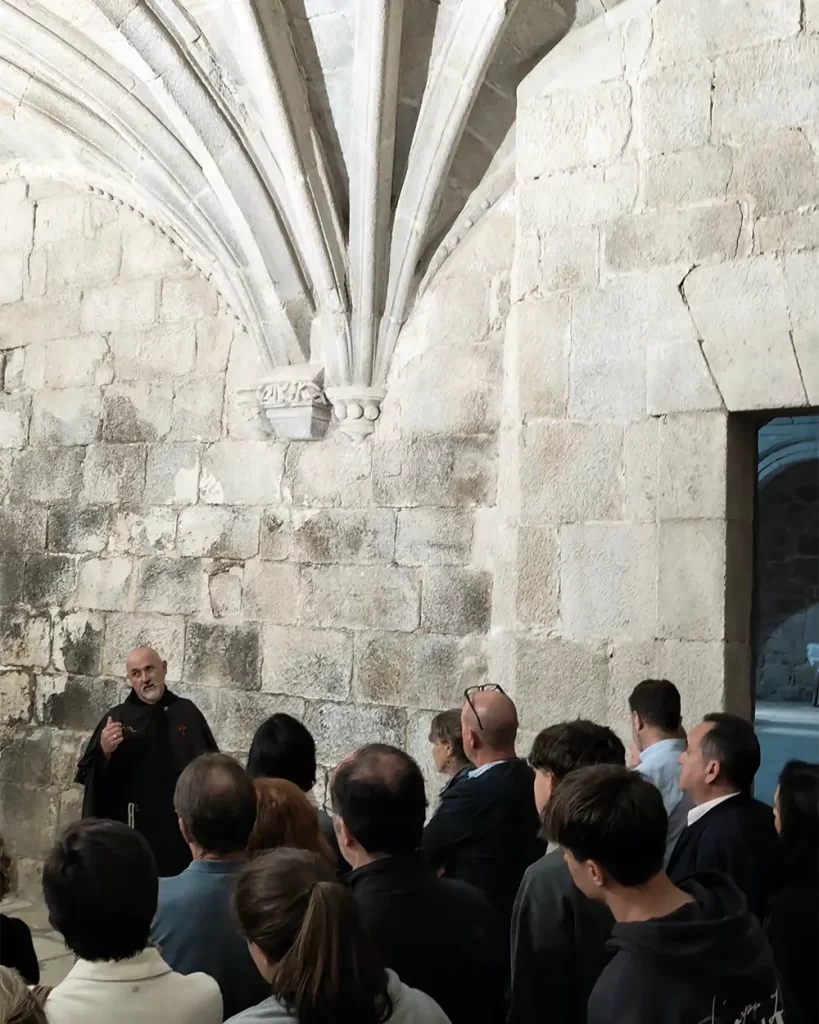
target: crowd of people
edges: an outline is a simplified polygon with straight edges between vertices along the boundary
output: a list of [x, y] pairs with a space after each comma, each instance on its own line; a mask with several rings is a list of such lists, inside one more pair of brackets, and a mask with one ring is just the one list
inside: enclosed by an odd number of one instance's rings
[[[498, 685], [467, 689], [464, 706], [434, 717], [429, 735], [432, 761], [447, 780], [430, 818], [422, 769], [408, 753], [376, 742], [349, 753], [330, 775], [330, 814], [311, 800], [317, 772], [314, 740], [303, 724], [281, 713], [259, 725], [246, 765], [211, 749], [196, 754], [176, 776], [171, 803], [188, 866], [162, 878], [152, 838], [164, 857], [180, 858], [164, 827], [145, 834], [132, 822], [90, 816], [65, 828], [45, 861], [42, 885], [50, 922], [77, 959], [66, 979], [50, 990], [37, 989], [36, 963], [24, 925], [1, 919], [0, 1023], [141, 1024], [149, 1019], [184, 1024], [504, 1024], [784, 1024], [817, 1024], [819, 947], [819, 765], [791, 761], [782, 772], [773, 810], [751, 796], [761, 752], [751, 724], [733, 714], [711, 713], [685, 733], [678, 690], [668, 680], [644, 680], [631, 693], [632, 756], [612, 729], [584, 719], [549, 725], [536, 736], [527, 759], [518, 756], [516, 706]], [[86, 753], [81, 765], [103, 792], [105, 766]]]

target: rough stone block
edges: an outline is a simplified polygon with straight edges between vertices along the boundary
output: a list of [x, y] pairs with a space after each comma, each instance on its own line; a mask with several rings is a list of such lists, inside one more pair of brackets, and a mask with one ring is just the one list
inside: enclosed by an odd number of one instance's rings
[[798, 32], [800, 23], [799, 0], [727, 0], [715, 5], [702, 0], [692, 3], [685, 0], [673, 0], [664, 3], [654, 16], [654, 53], [663, 64], [744, 47], [752, 47], [791, 36]]
[[58, 672], [89, 676], [97, 676], [101, 670], [104, 623], [103, 615], [82, 611], [74, 613], [61, 614], [54, 621], [52, 641], [52, 661]]
[[819, 249], [819, 212], [800, 212], [760, 218], [755, 223], [755, 241], [758, 252], [778, 251], [793, 252], [808, 249]]
[[76, 560], [70, 556], [60, 555], [44, 554], [29, 556], [26, 561], [23, 589], [23, 598], [25, 603], [33, 607], [57, 606], [70, 603], [76, 587], [77, 575]]
[[28, 505], [0, 505], [0, 551], [16, 554], [26, 551], [41, 551], [45, 548], [46, 532], [46, 510]]
[[109, 347], [105, 338], [98, 334], [87, 334], [69, 338], [62, 338], [46, 342], [43, 363], [43, 385], [52, 388], [68, 388], [104, 385], [110, 383], [113, 377]]
[[628, 141], [632, 126], [631, 109], [631, 90], [624, 81], [610, 81], [588, 88], [550, 94], [526, 105], [518, 114], [518, 172], [528, 178], [550, 171], [560, 171], [609, 163], [621, 154]]
[[576, 291], [596, 287], [598, 280], [599, 235], [596, 227], [577, 226], [563, 228], [557, 227], [546, 230], [540, 236], [538, 267], [538, 288], [540, 292]]
[[294, 511], [292, 521], [292, 553], [296, 561], [313, 563], [354, 562], [367, 563], [392, 561], [395, 538], [395, 520], [393, 510], [372, 508], [368, 510], [336, 510]]
[[21, 390], [24, 386], [23, 380], [27, 349], [21, 348], [12, 349], [0, 354], [4, 356], [5, 369], [3, 375], [3, 389], [7, 392], [13, 392]]
[[47, 730], [38, 729], [25, 733], [3, 727], [0, 733], [0, 745], [4, 754], [0, 760], [0, 781], [14, 784], [23, 781], [35, 787], [47, 787], [51, 781], [51, 736]]
[[659, 678], [667, 678], [673, 681], [683, 696], [683, 718], [689, 729], [716, 708], [721, 710], [724, 705], [724, 667], [726, 645], [722, 641], [702, 642], [679, 640], [666, 640], [658, 643], [657, 665]]
[[733, 148], [733, 173], [730, 180], [729, 194], [739, 199], [752, 201], [755, 217], [791, 210], [815, 203], [817, 194], [817, 175], [819, 167], [810, 142], [801, 129], [791, 128], [766, 133], [748, 140], [746, 144]]
[[0, 607], [14, 605], [20, 603], [22, 596], [24, 562], [17, 554], [0, 554]]
[[624, 471], [624, 518], [628, 520], [653, 522], [656, 517], [658, 474], [659, 421], [653, 417], [640, 422], [627, 426], [624, 433], [623, 461]]
[[459, 635], [488, 632], [491, 618], [492, 598], [492, 576], [488, 573], [475, 570], [446, 567], [425, 569], [422, 576], [421, 628], [426, 632]]
[[208, 573], [208, 593], [212, 615], [216, 619], [235, 617], [241, 615], [242, 590], [244, 571], [244, 566], [228, 563], [217, 563]]
[[536, 526], [522, 526], [518, 528], [516, 575], [516, 606], [517, 620], [521, 625], [552, 628], [557, 625], [559, 606], [559, 566], [557, 536], [557, 530]]
[[140, 222], [135, 220], [125, 222], [122, 241], [122, 262], [120, 274], [121, 279], [125, 280], [144, 277], [147, 268], [152, 274], [163, 274], [188, 268], [191, 264], [184, 253], [156, 228], [145, 222]]
[[48, 550], [71, 553], [101, 553], [107, 546], [111, 528], [112, 512], [111, 508], [86, 505], [68, 505], [51, 508], [48, 514]]
[[236, 326], [233, 318], [221, 313], [218, 317], [196, 321], [196, 338], [197, 344], [195, 372], [205, 374], [221, 374], [225, 373]]
[[682, 341], [657, 342], [650, 345], [646, 352], [646, 390], [647, 410], [650, 415], [713, 410], [723, 408], [722, 398], [711, 375], [700, 345], [694, 340], [687, 339]]
[[78, 335], [80, 325], [80, 290], [72, 290], [45, 297], [30, 298], [23, 302], [0, 307], [0, 349], [29, 346], [59, 338]]
[[263, 629], [263, 649], [262, 688], [267, 691], [301, 696], [312, 699], [344, 700], [349, 696], [353, 662], [353, 642], [351, 636], [342, 632], [327, 630], [314, 630], [265, 625]]
[[712, 69], [708, 65], [676, 64], [642, 78], [639, 84], [637, 105], [640, 145], [649, 152], [667, 152], [698, 147], [707, 144], [710, 131]]
[[167, 436], [171, 427], [171, 410], [173, 391], [171, 382], [157, 382], [118, 383], [110, 385], [106, 391], [103, 406], [104, 415], [103, 439], [108, 442], [120, 442], [125, 443], [159, 441]]
[[41, 668], [48, 665], [50, 654], [50, 621], [48, 616], [30, 615], [23, 611], [16, 611], [0, 616], [0, 664], [7, 666], [16, 666]]
[[285, 446], [279, 443], [266, 441], [256, 442], [225, 441], [212, 445], [205, 450], [202, 460], [202, 469], [199, 489], [201, 500], [208, 504], [256, 505], [275, 504], [281, 500], [281, 482], [284, 466]]
[[517, 189], [518, 219], [520, 224], [530, 226], [537, 225], [541, 231], [555, 225], [581, 225], [598, 223], [632, 211], [638, 198], [639, 176], [636, 160], [623, 160], [609, 167], [593, 167], [575, 171], [544, 175], [533, 181], [519, 180]]
[[206, 579], [200, 562], [196, 559], [187, 558], [173, 559], [161, 557], [141, 559], [137, 597], [137, 605], [141, 611], [171, 614], [192, 614], [207, 606]]
[[[72, 236], [46, 246], [47, 279], [50, 288], [56, 284], [76, 286], [108, 285], [118, 277], [121, 258], [121, 241], [119, 229], [114, 226], [97, 233], [93, 239], [85, 239]], [[39, 228], [40, 208], [38, 204], [37, 219]]]
[[85, 453], [85, 448], [27, 448], [17, 454], [12, 468], [12, 497], [21, 500], [47, 503], [76, 498], [80, 491], [82, 476], [82, 466]]
[[88, 448], [83, 467], [83, 485], [82, 496], [84, 501], [103, 504], [116, 504], [140, 501], [142, 494], [145, 477], [146, 452], [144, 446], [129, 444], [100, 444]]
[[691, 640], [720, 640], [725, 636], [726, 534], [725, 521], [712, 519], [667, 522], [659, 524], [658, 604], [658, 635], [665, 638]]
[[34, 223], [34, 206], [23, 199], [7, 200], [0, 201], [0, 250], [12, 252], [30, 252], [33, 243]]
[[[713, 124], [715, 135], [733, 139], [756, 134], [767, 127], [776, 128], [814, 123], [819, 119], [819, 97], [816, 90], [816, 67], [819, 60], [819, 38], [813, 34], [789, 40], [777, 46], [744, 49], [715, 59]], [[796, 0], [788, 0], [788, 8], [799, 9]], [[769, 0], [765, 7], [777, 4], [777, 0]]]
[[165, 279], [162, 284], [161, 317], [162, 321], [191, 321], [205, 317], [215, 316], [217, 312], [217, 294], [215, 288], [200, 275], [190, 277]]
[[579, 718], [605, 722], [608, 714], [608, 693], [609, 661], [604, 644], [596, 645], [559, 638], [543, 638], [522, 635], [517, 639], [516, 648], [517, 665], [515, 699], [522, 729], [533, 734], [548, 725]]
[[109, 550], [111, 554], [157, 555], [173, 551], [176, 536], [177, 514], [175, 510], [162, 507], [141, 507], [136, 509], [122, 508], [117, 510], [112, 523]]
[[678, 207], [711, 199], [725, 198], [732, 170], [731, 151], [726, 147], [702, 147], [695, 149], [649, 157], [644, 163], [644, 196], [647, 207], [670, 206]]
[[213, 442], [218, 440], [222, 433], [222, 412], [224, 388], [224, 377], [212, 376], [195, 379], [176, 385], [174, 392], [170, 438], [177, 441], [194, 441]]
[[95, 610], [128, 610], [132, 605], [133, 599], [134, 569], [131, 559], [123, 557], [110, 557], [108, 558], [92, 558], [80, 564], [79, 571], [77, 600], [80, 606]]
[[33, 695], [31, 678], [27, 673], [12, 671], [0, 671], [0, 719], [4, 726], [27, 723], [31, 720], [33, 705]]
[[259, 543], [260, 515], [258, 511], [242, 508], [197, 505], [185, 509], [180, 513], [178, 546], [180, 554], [187, 556], [200, 556], [243, 559], [252, 557], [258, 553]]
[[13, 459], [13, 451], [6, 449], [7, 450], [0, 449], [0, 501], [4, 501], [10, 489]]
[[185, 626], [183, 618], [164, 615], [109, 614], [105, 618], [105, 633], [102, 654], [102, 671], [108, 675], [125, 676], [127, 657], [132, 649], [142, 646], [152, 646], [168, 664], [167, 678], [170, 683], [182, 678]]
[[721, 518], [726, 515], [727, 417], [724, 412], [669, 416], [660, 425], [658, 514], [661, 519]]
[[520, 492], [521, 518], [523, 522], [552, 523], [591, 520], [620, 519], [622, 510], [622, 483], [620, 471], [623, 432], [621, 428], [607, 424], [592, 425], [568, 422], [541, 422], [525, 425], [521, 435], [520, 468]]
[[819, 404], [819, 297], [816, 292], [819, 279], [819, 252], [787, 255], [784, 262], [785, 283], [791, 323], [793, 345], [808, 399], [813, 404]]
[[602, 638], [625, 637], [639, 640], [654, 637], [656, 630], [656, 528], [650, 524], [618, 524], [589, 524], [563, 527], [560, 536], [561, 558], [561, 620], [568, 635]]
[[427, 505], [442, 507], [485, 505], [495, 504], [496, 472], [496, 440], [476, 437], [462, 438], [429, 437], [375, 446], [373, 453], [373, 491], [377, 505], [408, 507]]
[[335, 765], [347, 754], [370, 742], [388, 743], [403, 749], [406, 744], [406, 711], [397, 708], [329, 703], [319, 703], [309, 707], [304, 721], [316, 740], [318, 758], [322, 763]]
[[109, 709], [122, 701], [129, 689], [121, 680], [75, 676], [38, 676], [36, 698], [37, 718], [40, 723], [54, 728], [90, 732]]
[[157, 282], [152, 279], [145, 279], [134, 282], [115, 284], [86, 290], [83, 295], [81, 314], [82, 331], [106, 333], [126, 329], [146, 326], [153, 322], [157, 313]]
[[149, 379], [160, 380], [189, 373], [193, 368], [196, 354], [195, 326], [191, 323], [155, 325], [141, 330], [127, 330], [113, 331], [110, 336], [110, 344], [118, 380]]
[[395, 559], [398, 564], [409, 565], [456, 565], [469, 563], [473, 533], [473, 514], [466, 511], [432, 508], [416, 508], [399, 511], [395, 544]]
[[17, 394], [9, 395], [0, 394], [0, 448], [11, 449], [20, 449], [27, 443], [29, 432], [29, 424], [31, 412], [31, 401], [30, 396]]
[[82, 240], [90, 227], [90, 220], [88, 198], [75, 190], [74, 195], [48, 196], [44, 197], [37, 202], [37, 210], [35, 230], [35, 242], [38, 246], [59, 241], [63, 239]]
[[184, 678], [191, 683], [222, 686], [243, 690], [258, 690], [260, 686], [261, 654], [258, 627], [252, 624], [230, 625], [196, 622], [188, 624], [185, 648], [185, 661]]
[[420, 588], [415, 573], [410, 569], [376, 566], [328, 566], [305, 568], [302, 573], [301, 614], [304, 625], [361, 629], [380, 629], [410, 632], [419, 627]]
[[268, 560], [283, 560], [288, 558], [291, 550], [291, 534], [290, 511], [285, 508], [267, 508], [262, 515], [260, 537], [260, 558]]
[[485, 655], [480, 642], [447, 636], [417, 635], [377, 632], [356, 637], [355, 670], [353, 686], [356, 700], [370, 703], [404, 705], [436, 709], [461, 705], [466, 687], [486, 682], [487, 667]]
[[513, 307], [507, 325], [508, 339], [515, 338], [517, 346], [519, 408], [521, 413], [527, 420], [542, 417], [561, 417], [566, 414], [569, 390], [569, 354], [571, 342], [571, 307], [567, 298], [540, 300], [531, 297]]
[[297, 618], [299, 591], [299, 571], [297, 566], [274, 562], [248, 562], [245, 567], [243, 598], [243, 613], [247, 619], [273, 622], [282, 625], [290, 625], [295, 623]]
[[32, 444], [53, 445], [79, 445], [90, 444], [97, 440], [100, 431], [101, 395], [96, 387], [37, 392], [33, 398], [30, 438]]
[[334, 437], [321, 444], [309, 443], [290, 444], [287, 454], [283, 492], [286, 499], [296, 505], [319, 507], [349, 506], [362, 508], [372, 502], [372, 484], [371, 480], [372, 450], [371, 445], [352, 445], [340, 438]]
[[57, 829], [57, 797], [51, 790], [25, 787], [7, 784], [3, 786], [2, 823], [4, 838], [17, 859], [30, 858], [42, 862], [54, 841], [54, 835]]
[[621, 218], [607, 226], [604, 243], [606, 261], [611, 268], [622, 272], [679, 263], [699, 263], [716, 259], [730, 259], [736, 256], [742, 222], [741, 208], [735, 202], [716, 205], [698, 206], [672, 211], [654, 211], [640, 215]]
[[148, 451], [146, 470], [145, 500], [157, 504], [194, 505], [198, 499], [199, 477], [199, 450], [195, 444], [164, 444], [150, 447]]
[[220, 693], [220, 721], [215, 735], [220, 749], [243, 754], [247, 752], [254, 734], [259, 724], [267, 718], [276, 713], [286, 713], [300, 720], [304, 718], [305, 710], [305, 700], [294, 697], [230, 690], [226, 690]]
[[723, 266], [697, 267], [686, 278], [682, 288], [703, 342], [703, 351], [728, 409], [732, 411], [798, 406], [805, 402], [805, 395], [790, 338], [790, 330], [783, 275], [773, 256], [764, 256]]
[[14, 303], [23, 298], [23, 271], [24, 267], [21, 253], [17, 252], [0, 254], [0, 304]]

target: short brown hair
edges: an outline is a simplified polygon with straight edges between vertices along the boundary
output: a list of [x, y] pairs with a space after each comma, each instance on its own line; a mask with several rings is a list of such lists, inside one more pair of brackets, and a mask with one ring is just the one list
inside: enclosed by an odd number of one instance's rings
[[433, 743], [438, 742], [446, 742], [451, 744], [453, 757], [458, 761], [467, 764], [468, 760], [464, 751], [461, 720], [461, 709], [454, 708], [438, 713], [432, 720], [430, 726], [429, 741]]
[[174, 808], [195, 841], [208, 853], [223, 855], [245, 850], [255, 822], [257, 805], [255, 789], [249, 775], [236, 760], [224, 754], [210, 753], [199, 756], [185, 768], [177, 782], [174, 797]]
[[257, 778], [254, 782], [257, 798], [257, 809], [256, 820], [248, 842], [248, 854], [253, 858], [269, 850], [284, 846], [308, 850], [320, 855], [332, 866], [336, 867], [336, 858], [320, 829], [317, 810], [298, 786], [288, 780], [275, 778]]

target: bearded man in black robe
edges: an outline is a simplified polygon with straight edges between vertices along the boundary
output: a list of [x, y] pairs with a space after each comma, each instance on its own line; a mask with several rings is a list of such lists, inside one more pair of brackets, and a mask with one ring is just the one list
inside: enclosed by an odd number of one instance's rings
[[107, 712], [97, 726], [77, 766], [76, 781], [84, 785], [83, 816], [109, 818], [128, 824], [144, 836], [154, 853], [160, 876], [173, 876], [184, 870], [191, 860], [190, 851], [180, 832], [173, 802], [177, 779], [186, 766], [202, 753], [218, 751], [217, 746], [206, 720], [194, 703], [171, 693], [165, 686], [167, 664], [152, 648], [140, 647], [130, 653], [127, 660], [127, 677], [132, 689], [125, 701]]

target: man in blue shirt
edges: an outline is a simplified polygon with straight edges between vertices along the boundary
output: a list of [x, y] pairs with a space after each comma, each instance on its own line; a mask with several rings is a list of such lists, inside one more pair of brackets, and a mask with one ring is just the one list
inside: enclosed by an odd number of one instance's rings
[[680, 693], [671, 681], [647, 679], [636, 685], [629, 698], [634, 743], [640, 755], [640, 762], [635, 769], [659, 789], [668, 818], [668, 828], [664, 863], [667, 864], [679, 836], [686, 824], [688, 812], [692, 806], [690, 799], [680, 790], [680, 754], [687, 748], [682, 727]]

